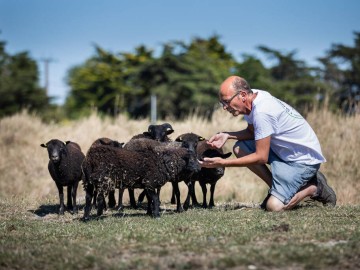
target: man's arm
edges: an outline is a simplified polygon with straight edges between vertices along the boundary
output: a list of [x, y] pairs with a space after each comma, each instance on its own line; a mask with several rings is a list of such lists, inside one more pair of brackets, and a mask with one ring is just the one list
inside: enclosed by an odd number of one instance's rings
[[202, 167], [210, 168], [221, 167], [241, 167], [248, 166], [254, 164], [263, 164], [267, 163], [270, 149], [270, 144], [271, 136], [267, 137], [256, 141], [256, 152], [250, 154], [239, 158], [233, 159], [211, 158], [206, 158], [205, 157], [203, 161], [199, 161]]

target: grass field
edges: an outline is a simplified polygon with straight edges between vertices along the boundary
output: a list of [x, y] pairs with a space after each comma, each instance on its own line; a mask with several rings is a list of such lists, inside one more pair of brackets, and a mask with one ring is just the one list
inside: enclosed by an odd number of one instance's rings
[[327, 208], [314, 204], [305, 204], [293, 211], [278, 213], [264, 212], [252, 204], [244, 204], [233, 202], [219, 204], [213, 210], [191, 209], [181, 215], [174, 212], [174, 206], [162, 203], [162, 211], [160, 220], [147, 217], [144, 210], [132, 210], [126, 208], [122, 214], [109, 210], [100, 218], [85, 223], [80, 220], [82, 210], [77, 217], [67, 213], [63, 216], [57, 216], [57, 197], [31, 202], [15, 197], [0, 202], [0, 268], [5, 269], [360, 269], [360, 231], [359, 206], [345, 206], [333, 208]]
[[[124, 115], [114, 119], [102, 118], [94, 114], [87, 118], [72, 122], [45, 124], [36, 116], [25, 112], [0, 120], [0, 269], [211, 269], [355, 269], [360, 268], [360, 229], [359, 223], [360, 191], [360, 116], [344, 117], [336, 115], [326, 110], [308, 112], [307, 118], [318, 136], [327, 162], [321, 167], [338, 196], [338, 207], [326, 208], [318, 204], [305, 202], [297, 210], [281, 213], [267, 213], [257, 207], [267, 192], [265, 185], [245, 168], [227, 168], [224, 177], [219, 181], [215, 194], [216, 207], [211, 210], [193, 209], [181, 214], [174, 213], [174, 205], [169, 204], [171, 189], [167, 183], [162, 190], [161, 219], [153, 219], [145, 215], [145, 210], [133, 210], [126, 208], [122, 214], [109, 210], [104, 216], [86, 223], [80, 221], [83, 211], [76, 216], [66, 212], [65, 216], [58, 216], [58, 199], [56, 187], [47, 170], [47, 151], [39, 145], [53, 138], [78, 142], [85, 153], [93, 141], [100, 137], [109, 137], [124, 143], [134, 135], [147, 130], [148, 120], [128, 120]], [[239, 130], [245, 127], [245, 122], [220, 110], [214, 114], [211, 122], [194, 115], [183, 121], [163, 120], [171, 123], [175, 131], [171, 138], [190, 131], [208, 138], [216, 132]], [[78, 203], [84, 205], [84, 194], [80, 185], [78, 192]], [[186, 189], [185, 185], [180, 185], [183, 201]], [[232, 151], [232, 141], [225, 145], [227, 151]], [[197, 185], [198, 201], [202, 199]]]

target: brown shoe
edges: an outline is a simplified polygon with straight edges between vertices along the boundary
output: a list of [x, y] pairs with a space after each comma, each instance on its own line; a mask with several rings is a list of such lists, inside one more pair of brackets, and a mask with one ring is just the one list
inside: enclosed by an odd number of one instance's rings
[[316, 186], [317, 186], [317, 190], [316, 195], [309, 197], [312, 199], [323, 203], [323, 205], [328, 206], [334, 207], [336, 204], [336, 195], [334, 191], [327, 183], [325, 176], [319, 171], [318, 171], [316, 175], [311, 181], [314, 181]]

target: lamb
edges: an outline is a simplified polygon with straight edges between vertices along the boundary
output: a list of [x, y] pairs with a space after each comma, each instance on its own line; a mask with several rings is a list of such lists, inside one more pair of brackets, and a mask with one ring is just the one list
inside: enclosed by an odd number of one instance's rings
[[[164, 123], [160, 125], [149, 125], [148, 130], [148, 131], [141, 134], [136, 135], [131, 138], [129, 142], [125, 145], [125, 149], [137, 151], [142, 150], [142, 148], [139, 149], [137, 143], [132, 143], [135, 141], [133, 140], [141, 139], [145, 138], [155, 140], [161, 142], [171, 142], [171, 139], [167, 136], [173, 133], [174, 131], [172, 127], [169, 123]], [[140, 205], [144, 199], [145, 195], [146, 192], [144, 191], [139, 195], [137, 204], [135, 201], [134, 190], [132, 189], [128, 189], [130, 201], [130, 205], [134, 208], [137, 208], [137, 205]], [[120, 192], [119, 194], [119, 206], [123, 204], [120, 200]], [[160, 192], [161, 188], [160, 187], [157, 191], [157, 192], [160, 197]]]
[[[225, 171], [225, 167], [220, 167], [216, 168], [201, 168], [200, 172], [193, 175], [191, 180], [198, 180], [200, 185], [202, 189], [203, 197], [203, 202], [202, 207], [205, 208], [209, 207], [211, 208], [215, 206], [214, 201], [214, 197], [215, 187], [218, 180], [224, 175]], [[208, 145], [205, 140], [199, 142], [197, 146], [197, 155], [199, 160], [201, 160], [205, 157], [211, 157], [209, 158], [216, 157], [227, 158], [231, 156], [231, 152], [224, 154], [222, 149], [215, 149]], [[210, 184], [210, 196], [209, 205], [207, 205], [206, 197], [207, 193], [207, 189], [206, 184]], [[190, 197], [188, 196], [187, 200], [189, 201]], [[195, 189], [190, 191], [195, 192]]]
[[146, 190], [148, 197], [148, 209], [147, 213], [156, 217], [160, 217], [159, 208], [159, 197], [154, 190], [164, 185], [167, 181], [181, 177], [185, 174], [192, 174], [200, 171], [200, 167], [196, 159], [196, 153], [187, 149], [182, 147], [178, 148], [152, 140], [146, 139], [138, 139], [144, 146], [144, 150], [141, 152], [107, 146], [103, 145], [89, 150], [86, 157], [88, 164], [93, 170], [89, 178], [85, 178], [88, 182], [84, 185], [86, 193], [86, 204], [84, 214], [84, 220], [88, 220], [91, 209], [92, 191], [93, 186], [98, 193], [98, 205], [97, 214], [101, 216], [103, 209], [104, 195], [117, 187], [121, 189], [126, 188], [141, 188]]
[[[198, 142], [205, 140], [204, 138], [196, 134], [192, 133], [186, 133], [177, 137], [175, 141], [181, 143], [182, 147], [188, 148], [192, 151], [196, 152]], [[171, 203], [175, 203], [176, 200], [177, 207], [177, 211], [182, 212], [180, 211], [187, 210], [188, 208], [189, 199], [188, 198], [185, 202], [184, 207], [181, 206], [180, 198], [180, 194], [179, 187], [177, 182], [173, 182], [173, 190], [171, 199]], [[191, 191], [194, 190], [194, 184], [192, 180], [191, 179], [192, 175], [188, 175], [188, 176], [182, 179], [188, 187], [188, 194], [187, 199], [189, 195], [190, 195], [192, 199], [193, 205], [199, 205], [196, 199], [195, 192]]]
[[164, 123], [160, 125], [149, 125], [148, 130], [148, 131], [141, 134], [136, 135], [131, 138], [131, 140], [134, 139], [141, 139], [145, 138], [163, 142], [169, 142], [172, 140], [167, 136], [174, 132], [173, 128], [172, 127], [169, 123]]
[[[124, 144], [125, 143], [119, 143], [118, 141], [114, 140], [104, 137], [103, 137], [94, 141], [90, 147], [90, 149], [92, 149], [102, 145], [105, 145], [117, 148], [122, 148]], [[82, 164], [82, 169], [84, 173], [84, 177], [85, 177], [89, 178], [91, 174], [93, 169], [92, 167], [88, 165], [88, 162], [86, 158], [85, 158]], [[115, 192], [114, 190], [109, 192], [109, 202], [108, 204], [110, 208], [111, 208], [115, 207], [116, 203], [115, 198]], [[97, 195], [95, 191], [93, 199], [93, 203], [96, 208], [96, 201]], [[88, 183], [90, 181], [83, 181]]]
[[[199, 202], [198, 204], [195, 193], [195, 181], [198, 180], [202, 189], [203, 195], [203, 202], [202, 206], [207, 209], [206, 197], [207, 189], [205, 184], [210, 184], [211, 188], [210, 189], [211, 193], [209, 206], [212, 207], [214, 206], [214, 201], [213, 197], [215, 189], [216, 182], [224, 175], [225, 168], [221, 167], [219, 168], [201, 168], [200, 172], [192, 175], [190, 180], [189, 178], [184, 181], [188, 183], [188, 194], [183, 207], [186, 211], [189, 207], [191, 197], [193, 206], [199, 206]], [[224, 154], [222, 149], [213, 149], [207, 144], [205, 139], [197, 134], [191, 133], [186, 133], [177, 137], [175, 141], [181, 142], [184, 146], [188, 145], [192, 149], [196, 149], [198, 159], [201, 160], [205, 157], [218, 157], [227, 158], [231, 156], [231, 152]], [[176, 195], [174, 191], [173, 192], [171, 200], [172, 204], [175, 201]]]
[[58, 189], [60, 202], [59, 214], [63, 215], [65, 210], [64, 201], [63, 187], [67, 185], [67, 209], [72, 209], [74, 214], [78, 213], [78, 209], [76, 203], [76, 197], [78, 184], [82, 179], [82, 174], [81, 165], [85, 157], [81, 150], [80, 146], [74, 142], [66, 141], [65, 143], [57, 139], [52, 139], [46, 143], [40, 144], [41, 147], [47, 148], [49, 158], [48, 167], [49, 172]]

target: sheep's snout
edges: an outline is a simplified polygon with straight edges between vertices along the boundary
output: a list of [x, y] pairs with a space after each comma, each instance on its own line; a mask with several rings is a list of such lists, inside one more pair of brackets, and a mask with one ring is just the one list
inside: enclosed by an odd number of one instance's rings
[[201, 167], [197, 159], [196, 155], [194, 151], [189, 150], [187, 151], [189, 156], [188, 166], [187, 166], [189, 170], [195, 173], [196, 173], [200, 172], [201, 168]]
[[58, 154], [56, 153], [57, 154], [52, 154], [50, 158], [52, 162], [56, 162], [55, 163], [60, 161], [60, 158]]

